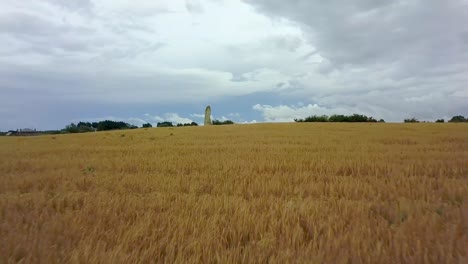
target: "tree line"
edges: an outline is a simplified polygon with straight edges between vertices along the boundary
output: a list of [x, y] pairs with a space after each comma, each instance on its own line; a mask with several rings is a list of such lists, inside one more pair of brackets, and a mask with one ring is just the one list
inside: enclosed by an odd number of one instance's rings
[[[172, 122], [166, 121], [162, 122], [159, 122], [157, 123], [157, 127], [171, 127], [178, 126], [176, 127], [189, 126], [197, 126], [199, 125], [195, 122], [187, 123], [177, 123], [175, 126]], [[146, 124], [150, 126], [148, 126], [146, 127], [151, 127], [151, 124]]]
[[[105, 120], [98, 122], [83, 122], [73, 123], [60, 130], [38, 131], [37, 134], [50, 134], [73, 133], [81, 133], [99, 131], [130, 129], [135, 129], [139, 127], [122, 121], [117, 121]], [[382, 119], [378, 120], [372, 117], [368, 117], [365, 115], [358, 114], [348, 115], [335, 115], [337, 114], [329, 116], [325, 115], [314, 115], [301, 119], [294, 119], [295, 122], [374, 122], [386, 122]], [[185, 123], [178, 123], [175, 125], [169, 121], [162, 122], [158, 122], [156, 127], [175, 127], [198, 126], [197, 122]], [[468, 122], [468, 119], [461, 115], [457, 115], [446, 122], [455, 123]], [[219, 120], [213, 120], [212, 125], [230, 125], [235, 123], [230, 120], [221, 121]], [[413, 117], [404, 119], [404, 123], [413, 123], [428, 122], [426, 121], [421, 121]], [[154, 127], [149, 123], [144, 123], [141, 128], [149, 128]], [[437, 119], [435, 123], [445, 123], [445, 119]], [[0, 136], [4, 136], [9, 132], [16, 132], [11, 130], [7, 132], [0, 132]]]
[[382, 118], [378, 121], [372, 117], [368, 117], [365, 115], [358, 114], [348, 115], [335, 115], [337, 114], [329, 116], [325, 115], [320, 116], [316, 115], [310, 116], [303, 119], [294, 119], [295, 122], [385, 122]]
[[[374, 117], [368, 117], [365, 115], [358, 114], [348, 115], [335, 115], [337, 114], [329, 116], [325, 115], [314, 115], [307, 117], [303, 119], [294, 119], [295, 122], [385, 122], [384, 118], [377, 121]], [[468, 122], [468, 119], [461, 115], [456, 115], [451, 118], [448, 122], [455, 123], [464, 122]], [[408, 118], [404, 119], [404, 123], [413, 123], [428, 122], [426, 121], [420, 121], [414, 117], [412, 118]], [[443, 119], [438, 119], [434, 122], [439, 123], [443, 123], [446, 121]]]
[[[468, 122], [468, 118], [465, 118], [465, 117], [461, 115], [456, 115], [458, 116], [454, 116], [449, 120], [446, 122], [455, 123]], [[425, 121], [420, 121], [417, 119], [413, 117], [414, 118], [410, 118], [404, 119], [405, 124], [406, 123], [414, 123], [427, 122]], [[443, 123], [446, 121], [443, 119], [438, 119], [434, 122], [439, 123]]]
[[117, 130], [124, 129], [135, 129], [139, 127], [127, 123], [122, 121], [118, 121], [104, 120], [105, 121], [95, 122], [78, 122], [77, 124], [73, 123], [70, 123], [72, 124], [66, 126], [62, 131], [62, 132], [69, 133], [81, 133], [99, 131]]
[[[175, 127], [190, 126], [197, 126], [199, 125], [195, 122], [187, 123], [177, 123], [175, 126], [172, 122], [166, 121], [162, 122], [158, 122], [157, 124], [157, 127], [172, 127], [177, 126]], [[212, 125], [227, 125], [234, 124], [234, 122], [230, 120], [221, 121], [219, 120], [213, 120], [212, 123]]]
[[[62, 133], [81, 133], [99, 131], [117, 130], [130, 129], [135, 129], [139, 126], [132, 125], [122, 121], [117, 121], [105, 120], [98, 122], [84, 122], [72, 123], [60, 131]], [[171, 121], [163, 121], [156, 124], [157, 127], [179, 127], [194, 126], [198, 126], [197, 122], [185, 123], [178, 123], [174, 125]], [[211, 123], [214, 125], [225, 125], [234, 124], [234, 122], [230, 120], [221, 121], [215, 120]], [[149, 128], [153, 127], [151, 123], [146, 123], [142, 125], [142, 128]]]

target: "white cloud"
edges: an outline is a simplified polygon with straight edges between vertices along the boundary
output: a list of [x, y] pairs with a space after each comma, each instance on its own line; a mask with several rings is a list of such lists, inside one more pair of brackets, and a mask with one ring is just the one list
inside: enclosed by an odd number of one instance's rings
[[130, 118], [125, 119], [126, 122], [130, 124], [135, 125], [139, 127], [140, 127], [144, 124], [148, 123], [149, 122], [145, 120], [146, 119], [132, 117]]
[[189, 123], [193, 122], [193, 120], [189, 118], [181, 117], [179, 114], [175, 113], [166, 113], [161, 116], [159, 115], [145, 115], [146, 119], [151, 123], [154, 125], [158, 122], [162, 122], [167, 121], [174, 123], [174, 125], [178, 123]]
[[124, 117], [108, 116], [88, 118], [73, 119], [71, 122], [77, 122], [81, 121], [90, 122], [96, 122], [106, 120], [119, 121], [123, 121], [128, 123], [134, 125], [140, 126], [146, 123], [150, 123], [155, 126], [159, 122], [169, 121], [174, 123], [174, 125], [178, 123], [191, 123], [193, 119], [183, 117], [176, 113], [166, 113], [162, 115], [152, 115], [148, 113], [144, 113], [143, 117]]
[[347, 109], [339, 108], [328, 108], [322, 107], [316, 104], [312, 104], [304, 105], [300, 103], [296, 105], [277, 105], [279, 106], [263, 105], [257, 104], [253, 106], [253, 110], [260, 112], [262, 116], [266, 122], [292, 122], [296, 119], [301, 119], [313, 115], [321, 115], [344, 114], [348, 114], [357, 113]]
[[190, 114], [191, 117], [202, 118], [206, 117], [205, 116], [204, 114], [199, 114], [193, 113], [195, 114]]
[[194, 122], [191, 119], [182, 117], [175, 113], [169, 113], [165, 115], [165, 118], [169, 121], [171, 121], [175, 123], [189, 123]]
[[[206, 97], [235, 96], [270, 90], [279, 82], [287, 83], [288, 76], [278, 69], [273, 68], [271, 62], [278, 61], [279, 54], [274, 54], [259, 46], [254, 50], [243, 50], [241, 56], [234, 55], [231, 47], [254, 46], [274, 37], [277, 44], [272, 50], [286, 50], [297, 49], [302, 45], [298, 31], [288, 23], [278, 22], [274, 24], [266, 17], [258, 14], [248, 5], [238, 1], [208, 2], [183, 0], [167, 2], [149, 1], [72, 1], [67, 5], [55, 0], [47, 2], [25, 0], [0, 4], [0, 31], [7, 40], [0, 43], [0, 50], [7, 50], [8, 56], [0, 56], [0, 77], [8, 82], [13, 89], [48, 91], [50, 100], [129, 102], [153, 102], [158, 100], [185, 101], [201, 100]], [[240, 74], [245, 81], [233, 82], [233, 74]], [[64, 78], [70, 85], [61, 85]], [[85, 9], [89, 12], [74, 12]], [[206, 8], [211, 12], [200, 12]], [[44, 79], [47, 84], [39, 82]], [[283, 60], [288, 60], [289, 54]], [[292, 35], [294, 41], [289, 40]]]
[[241, 124], [254, 124], [258, 122], [256, 120], [252, 120], [250, 121], [242, 121]]
[[264, 105], [257, 104], [252, 107], [254, 111], [255, 110], [260, 112], [266, 122], [292, 122], [296, 118], [300, 118], [305, 116], [310, 115], [317, 106], [312, 105], [304, 106], [306, 107], [281, 105], [278, 106]]

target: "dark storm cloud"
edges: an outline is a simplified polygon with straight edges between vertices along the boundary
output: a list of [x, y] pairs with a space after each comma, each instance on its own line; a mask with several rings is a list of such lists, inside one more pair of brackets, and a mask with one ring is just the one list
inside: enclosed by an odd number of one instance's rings
[[464, 75], [468, 70], [468, 43], [465, 38], [468, 31], [468, 5], [466, 1], [457, 0], [451, 1], [432, 0], [423, 1], [317, 1], [297, 0], [293, 1], [267, 0], [246, 1], [256, 7], [258, 11], [268, 15], [274, 19], [284, 18], [294, 22], [304, 30], [307, 40], [317, 49], [301, 58], [306, 60], [315, 54], [319, 54], [324, 60], [314, 71], [333, 84], [316, 88], [312, 82], [302, 82], [302, 86], [314, 100], [330, 106], [342, 106], [370, 112], [380, 108], [383, 115], [397, 119], [405, 115], [417, 115], [423, 118], [434, 118], [438, 115], [445, 115], [468, 112], [467, 97], [467, 79]]
[[462, 1], [443, 1], [439, 0], [419, 1], [309, 1], [305, 0], [287, 1], [273, 0], [263, 1], [248, 1], [261, 11], [274, 16], [282, 16], [302, 24], [310, 39], [322, 55], [337, 65], [348, 64], [364, 65], [378, 63], [406, 62], [410, 64], [433, 65], [450, 64], [461, 59], [466, 59], [467, 51], [467, 42], [462, 40], [468, 31], [468, 5]]
[[35, 15], [30, 14], [21, 12], [11, 12], [13, 13], [2, 14], [0, 17], [0, 33], [7, 34], [13, 34], [19, 36], [39, 36], [48, 37], [65, 32], [67, 29], [61, 25], [57, 25], [52, 22]]

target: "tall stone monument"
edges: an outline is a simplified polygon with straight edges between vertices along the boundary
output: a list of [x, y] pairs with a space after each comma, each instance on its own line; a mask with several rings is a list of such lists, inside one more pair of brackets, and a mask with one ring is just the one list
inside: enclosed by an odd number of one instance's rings
[[210, 125], [212, 125], [211, 118], [211, 107], [208, 105], [205, 110], [205, 114], [204, 123], [205, 126]]

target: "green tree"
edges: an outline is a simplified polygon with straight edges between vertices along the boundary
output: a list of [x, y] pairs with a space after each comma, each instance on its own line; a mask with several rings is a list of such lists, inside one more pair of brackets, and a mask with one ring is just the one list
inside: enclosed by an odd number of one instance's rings
[[166, 121], [162, 122], [158, 122], [157, 124], [157, 127], [172, 127], [174, 126], [172, 122]]
[[230, 120], [221, 121], [219, 120], [213, 120], [212, 123], [214, 125], [227, 125], [234, 124], [234, 122]]
[[66, 131], [64, 132], [73, 133], [77, 133], [79, 132], [78, 127], [76, 124], [72, 123], [71, 124], [66, 126], [64, 130]]
[[78, 133], [82, 133], [95, 131], [95, 128], [92, 127], [92, 123], [88, 122], [80, 122], [77, 124], [78, 132]]
[[176, 125], [177, 127], [188, 126], [197, 126], [199, 125], [195, 122], [190, 122], [192, 123], [179, 123]]
[[136, 128], [136, 127], [122, 121], [116, 121], [106, 120], [98, 123], [97, 130], [99, 131], [116, 130], [123, 129], [127, 129]]
[[417, 119], [413, 117], [414, 118], [410, 118], [404, 119], [405, 124], [406, 123], [417, 123], [421, 122]]
[[454, 116], [447, 122], [468, 122], [468, 118], [467, 120], [464, 116], [460, 115], [456, 115], [458, 116]]
[[315, 115], [307, 117], [304, 119], [294, 119], [295, 122], [377, 122], [377, 120], [372, 117], [368, 117], [364, 115], [358, 114], [354, 114], [349, 116], [343, 115], [337, 115], [335, 114], [331, 116], [323, 115], [321, 116]]
[[145, 123], [147, 124], [143, 124], [142, 127], [143, 128], [152, 128], [152, 125], [149, 123]]

